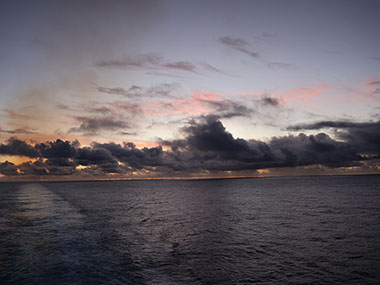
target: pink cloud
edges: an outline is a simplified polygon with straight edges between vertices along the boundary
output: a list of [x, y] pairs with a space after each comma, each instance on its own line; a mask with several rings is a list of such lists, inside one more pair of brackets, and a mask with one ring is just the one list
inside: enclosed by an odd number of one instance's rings
[[11, 118], [15, 119], [19, 118], [28, 119], [26, 118], [30, 118], [33, 116], [27, 115], [25, 115], [17, 113], [15, 111], [8, 109], [2, 109], [1, 111], [6, 113], [6, 115], [1, 115], [9, 118]]
[[277, 92], [277, 95], [280, 96], [285, 103], [289, 102], [289, 101], [301, 99], [302, 100], [310, 100], [317, 95], [322, 94], [320, 93], [328, 89], [328, 86], [323, 83], [314, 88], [298, 88], [287, 91], [279, 92]]
[[160, 116], [171, 115], [178, 115], [182, 114], [187, 115], [201, 115], [212, 111], [212, 107], [207, 104], [203, 101], [220, 101], [223, 97], [219, 94], [211, 92], [207, 92], [196, 90], [191, 97], [185, 98], [177, 98], [170, 100], [151, 102], [145, 103], [142, 107], [145, 115], [156, 115]]

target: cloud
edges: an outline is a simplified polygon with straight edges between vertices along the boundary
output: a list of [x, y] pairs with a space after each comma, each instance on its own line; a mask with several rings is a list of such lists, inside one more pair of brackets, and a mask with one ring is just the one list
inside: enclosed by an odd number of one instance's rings
[[136, 85], [132, 85], [129, 89], [125, 89], [120, 87], [111, 88], [101, 87], [101, 86], [97, 88], [98, 91], [104, 93], [124, 96], [130, 98], [136, 98], [141, 99], [145, 97], [153, 98], [158, 97], [176, 97], [172, 93], [179, 89], [179, 84], [175, 83], [164, 83], [148, 88], [144, 88]]
[[52, 141], [38, 144], [35, 145], [35, 149], [37, 149], [43, 158], [47, 158], [47, 164], [51, 165], [60, 166], [74, 166], [74, 162], [69, 159], [75, 157], [79, 143], [78, 141], [71, 142], [58, 139], [56, 141]]
[[110, 88], [102, 87], [101, 86], [97, 88], [98, 91], [103, 93], [119, 95], [126, 96], [130, 97], [130, 93], [125, 89], [120, 87], [113, 88]]
[[0, 154], [7, 155], [13, 155], [24, 156], [32, 158], [39, 157], [40, 153], [32, 146], [28, 144], [24, 141], [18, 139], [14, 137], [13, 137], [8, 140], [6, 144], [0, 144]]
[[356, 149], [361, 152], [368, 153], [380, 153], [380, 121], [374, 122], [363, 122], [341, 121], [319, 121], [314, 123], [306, 124], [302, 124], [290, 126], [286, 129], [293, 131], [306, 130], [318, 130], [326, 128], [330, 128], [334, 129], [337, 137], [342, 140], [351, 145]]
[[[304, 134], [296, 136], [288, 136], [277, 138], [273, 138], [268, 142], [235, 138], [227, 131], [219, 120], [212, 116], [207, 116], [202, 123], [193, 121], [190, 126], [183, 129], [187, 137], [183, 140], [167, 142], [163, 142], [174, 150], [181, 159], [177, 159], [177, 161], [187, 161], [191, 163], [186, 166], [201, 168], [211, 170], [253, 170], [262, 168], [283, 167], [292, 167], [316, 164], [320, 164], [331, 167], [337, 167], [360, 164], [359, 161], [363, 159], [357, 152], [355, 148], [349, 144], [335, 141], [325, 134], [321, 134], [308, 136]], [[185, 164], [182, 168], [186, 168]]]
[[2, 111], [6, 113], [6, 115], [5, 116], [9, 118], [18, 119], [16, 118], [25, 119], [30, 119], [31, 117], [32, 116], [20, 114], [10, 109], [3, 109], [1, 110], [0, 111]]
[[375, 95], [380, 94], [380, 88], [377, 88], [370, 94]]
[[96, 66], [108, 68], [142, 68], [155, 69], [160, 68], [160, 66], [163, 60], [163, 57], [159, 55], [151, 54], [143, 54], [145, 55], [140, 55], [133, 58], [134, 57], [128, 57], [123, 59], [117, 60], [102, 60], [95, 63]]
[[198, 73], [196, 70], [196, 65], [190, 62], [186, 61], [171, 61], [165, 60], [164, 56], [153, 54], [145, 54], [135, 57], [129, 57], [119, 60], [103, 60], [94, 64], [99, 67], [112, 68], [132, 68], [154, 70], [167, 70], [184, 71], [194, 73]]
[[218, 42], [224, 45], [232, 48], [240, 52], [248, 55], [252, 57], [257, 59], [261, 57], [260, 56], [258, 52], [249, 49], [249, 45], [248, 42], [243, 39], [239, 38], [233, 38], [229, 36], [223, 36], [225, 37], [220, 37], [218, 40]]
[[76, 141], [71, 142], [61, 140], [49, 141], [32, 145], [18, 139], [13, 138], [0, 145], [0, 154], [28, 156], [37, 160], [16, 165], [11, 162], [4, 162], [0, 164], [0, 170], [3, 175], [12, 176], [47, 176], [72, 175], [80, 177], [107, 177], [111, 175], [131, 175], [136, 172], [159, 176], [196, 174], [205, 171], [212, 173], [223, 173], [227, 171], [255, 171], [259, 169], [304, 167], [317, 165], [335, 169], [345, 167], [371, 167], [371, 162], [376, 163], [380, 156], [380, 143], [379, 122], [360, 123], [341, 121], [334, 122], [326, 121], [313, 124], [295, 127], [290, 126], [289, 129], [322, 129], [326, 127], [333, 127], [337, 129], [337, 140], [324, 133], [309, 135], [303, 134], [274, 137], [266, 141], [238, 139], [227, 131], [217, 115], [210, 115], [191, 120], [186, 126], [182, 128], [183, 138], [175, 140], [158, 140], [159, 146], [139, 148], [129, 141], [122, 144], [93, 142], [90, 146], [82, 146]]
[[379, 126], [379, 122], [366, 122], [360, 123], [362, 122], [341, 121], [318, 121], [318, 122], [302, 124], [294, 125], [287, 127], [287, 130], [293, 131], [306, 130], [317, 130], [325, 128], [337, 128], [341, 129], [358, 128], [365, 128], [373, 126]]
[[[295, 67], [291, 64], [283, 62], [273, 62], [268, 60], [261, 56], [261, 54], [257, 51], [251, 49], [249, 43], [245, 40], [241, 38], [235, 38], [228, 36], [222, 36], [224, 37], [220, 37], [217, 41], [221, 44], [229, 47], [237, 51], [247, 55], [259, 61], [269, 68], [275, 68], [288, 69], [293, 68]], [[264, 38], [268, 38], [273, 37], [268, 34], [263, 35]]]
[[170, 69], [178, 70], [187, 71], [195, 73], [197, 73], [196, 70], [196, 66], [193, 64], [189, 62], [185, 61], [176, 61], [178, 62], [174, 62], [162, 64], [162, 68], [163, 67]]
[[252, 116], [250, 115], [254, 113], [254, 110], [241, 103], [234, 101], [226, 99], [219, 100], [199, 99], [202, 103], [205, 103], [211, 107], [214, 111], [214, 116], [221, 118], [245, 117], [247, 117]]
[[2, 129], [0, 126], [0, 133], [15, 134], [37, 134], [37, 132], [32, 131], [26, 128], [18, 128], [11, 130]]
[[269, 68], [289, 69], [293, 69], [295, 66], [293, 64], [281, 62], [271, 62], [267, 63], [267, 65]]
[[57, 108], [61, 110], [70, 110], [71, 109], [70, 106], [69, 106], [65, 104], [60, 103], [56, 105], [56, 109]]
[[99, 132], [110, 131], [115, 131], [119, 130], [128, 129], [132, 127], [130, 123], [123, 120], [118, 120], [110, 116], [106, 117], [76, 117], [76, 120], [80, 122], [80, 126], [72, 128], [68, 131], [71, 133], [82, 133], [92, 135], [98, 134]]
[[277, 98], [271, 97], [263, 96], [261, 99], [262, 104], [266, 106], [270, 106], [274, 107], [279, 106], [280, 103], [279, 102]]
[[[200, 68], [213, 72], [221, 74], [225, 74], [221, 70], [206, 62], [195, 63], [184, 60], [176, 61], [171, 61], [164, 58], [164, 56], [155, 54], [143, 54], [133, 57], [126, 57], [122, 59], [110, 60], [101, 60], [95, 63], [96, 66], [106, 68], [117, 68], [136, 69], [149, 70], [148, 74], [181, 77], [180, 75], [167, 74], [156, 72], [159, 71], [165, 70], [168, 71], [183, 71], [188, 73], [199, 74]], [[122, 96], [125, 90], [115, 90], [111, 90], [116, 94], [121, 93]]]
[[376, 85], [380, 85], [380, 81], [378, 80], [373, 80], [375, 81], [371, 81], [367, 84], [371, 86]]
[[15, 164], [8, 161], [4, 161], [6, 162], [0, 163], [0, 174], [8, 176], [16, 176], [20, 173], [17, 172], [17, 166]]
[[212, 65], [208, 63], [204, 62], [202, 62], [201, 65], [202, 66], [207, 70], [222, 74], [227, 74], [225, 73], [219, 69]]
[[121, 144], [110, 143], [100, 144], [98, 143], [94, 143], [93, 147], [97, 148], [101, 148], [105, 149], [111, 153], [118, 161], [123, 162], [135, 169], [141, 169], [147, 166], [158, 166], [163, 165], [163, 151], [161, 146], [157, 147], [147, 148], [138, 149], [133, 143], [124, 143], [123, 147]]
[[161, 115], [166, 117], [172, 115], [176, 115], [203, 116], [207, 114], [213, 114], [221, 118], [244, 117], [250, 117], [255, 111], [249, 105], [249, 103], [255, 103], [255, 101], [247, 102], [243, 103], [238, 100], [225, 99], [220, 93], [206, 92], [196, 89], [191, 97], [174, 97], [173, 100], [166, 100], [151, 102], [144, 104], [144, 114], [150, 114]]

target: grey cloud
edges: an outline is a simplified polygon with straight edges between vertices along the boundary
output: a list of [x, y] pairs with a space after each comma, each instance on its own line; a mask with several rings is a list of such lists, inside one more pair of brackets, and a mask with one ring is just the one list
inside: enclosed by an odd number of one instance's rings
[[60, 103], [61, 104], [57, 104], [56, 106], [58, 109], [65, 110], [70, 110], [71, 109], [68, 105]]
[[234, 38], [227, 36], [223, 36], [225, 37], [220, 37], [218, 40], [218, 42], [222, 44], [230, 47], [238, 51], [248, 55], [254, 58], [258, 58], [260, 57], [258, 52], [254, 51], [249, 49], [249, 45], [248, 42], [243, 39], [239, 38]]
[[261, 101], [263, 105], [267, 106], [271, 106], [275, 107], [279, 105], [279, 102], [277, 98], [264, 96], [265, 97], [262, 97]]
[[15, 134], [37, 134], [37, 132], [32, 131], [26, 128], [18, 128], [10, 130], [8, 129], [2, 129], [0, 126], [0, 133]]
[[123, 88], [119, 87], [114, 88], [110, 88], [102, 87], [101, 86], [97, 88], [98, 91], [104, 93], [119, 95], [125, 96], [129, 96], [129, 94], [127, 90]]
[[306, 130], [317, 130], [325, 128], [337, 128], [341, 129], [356, 128], [366, 128], [374, 126], [379, 126], [380, 128], [379, 122], [362, 122], [340, 121], [318, 121], [320, 122], [316, 122], [307, 124], [303, 124], [293, 125], [288, 127], [287, 130], [293, 131]]
[[286, 69], [290, 69], [294, 68], [294, 65], [290, 64], [291, 63], [277, 62], [271, 62], [267, 63], [267, 65], [269, 68], [275, 68]]
[[95, 66], [110, 68], [136, 68], [156, 70], [177, 70], [190, 72], [197, 73], [196, 68], [194, 64], [187, 61], [169, 61], [165, 60], [163, 56], [151, 54], [146, 54], [144, 55], [140, 55], [136, 57], [132, 58], [125, 58], [121, 60], [105, 60], [97, 62]]
[[214, 116], [221, 118], [245, 117], [247, 117], [251, 116], [254, 112], [254, 110], [241, 103], [230, 100], [223, 100], [217, 101], [204, 99], [200, 99], [200, 101], [205, 103], [212, 107], [214, 110], [215, 108]]
[[163, 67], [170, 69], [178, 70], [187, 71], [195, 73], [197, 73], [196, 70], [196, 66], [193, 64], [189, 62], [185, 61], [177, 61], [179, 62], [175, 62], [162, 64], [162, 68]]
[[135, 85], [131, 86], [128, 90], [120, 87], [113, 88], [99, 87], [97, 89], [99, 92], [111, 94], [119, 95], [131, 98], [139, 98], [148, 97], [152, 98], [157, 97], [176, 97], [172, 93], [179, 89], [179, 84], [175, 83], [164, 83], [149, 88], [145, 88]]
[[100, 132], [109, 131], [113, 131], [131, 128], [131, 124], [123, 120], [118, 120], [110, 116], [108, 117], [79, 117], [75, 118], [81, 123], [79, 127], [70, 128], [69, 132], [73, 133], [96, 134]]
[[[95, 63], [95, 65], [99, 67], [110, 68], [123, 68], [151, 70], [183, 71], [192, 73], [199, 74], [199, 67], [202, 67], [207, 70], [218, 73], [224, 73], [210, 64], [205, 62], [202, 62], [198, 64], [183, 60], [177, 61], [171, 61], [164, 58], [163, 56], [155, 54], [143, 54], [135, 57], [127, 57], [122, 59], [112, 60], [102, 60]], [[116, 94], [120, 93], [124, 93], [125, 90], [112, 90]], [[172, 76], [172, 74], [164, 74], [160, 73], [157, 75], [163, 75]], [[152, 74], [158, 74], [156, 73], [149, 73]]]
[[371, 94], [373, 95], [380, 94], [380, 88], [378, 88], [374, 90]]
[[212, 65], [208, 63], [204, 62], [202, 62], [201, 65], [207, 70], [222, 74], [226, 74], [224, 72]]
[[369, 83], [370, 87], [372, 85], [380, 85], [380, 81], [378, 80], [370, 82]]
[[103, 114], [112, 114], [112, 110], [110, 108], [103, 106], [99, 107], [90, 107], [86, 108], [87, 110], [88, 111], [92, 113]]
[[140, 55], [134, 58], [130, 57], [119, 60], [103, 60], [96, 63], [96, 66], [110, 68], [131, 68], [129, 67], [138, 68], [145, 68], [156, 69], [160, 67], [164, 58], [162, 56], [153, 54], [143, 54], [145, 55]]
[[261, 56], [258, 52], [251, 49], [248, 42], [246, 40], [239, 38], [234, 38], [229, 36], [219, 37], [218, 42], [233, 49], [249, 56], [258, 60], [262, 63], [269, 68], [279, 68], [286, 69], [293, 68], [293, 65], [288, 63], [282, 62], [273, 62], [266, 59]]

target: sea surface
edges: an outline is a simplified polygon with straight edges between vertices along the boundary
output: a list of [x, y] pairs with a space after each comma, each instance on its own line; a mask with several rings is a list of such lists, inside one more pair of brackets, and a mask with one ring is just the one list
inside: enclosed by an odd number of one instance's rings
[[336, 176], [321, 177], [156, 181], [72, 182], [12, 183], [0, 183], [0, 284], [252, 284], [380, 284], [380, 176]]

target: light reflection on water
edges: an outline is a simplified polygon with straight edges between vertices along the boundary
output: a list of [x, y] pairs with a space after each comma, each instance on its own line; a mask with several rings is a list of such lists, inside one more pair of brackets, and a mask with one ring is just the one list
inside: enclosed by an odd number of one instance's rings
[[0, 281], [9, 284], [17, 283], [34, 284], [49, 283], [72, 284], [204, 284], [273, 283], [378, 283], [380, 262], [380, 179], [377, 175], [358, 177], [334, 177], [183, 181], [140, 181], [96, 182], [34, 183], [1, 183], [0, 188], [0, 269]]

